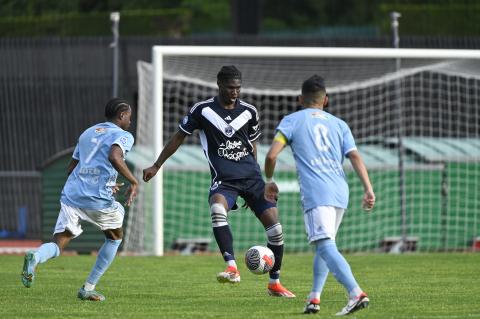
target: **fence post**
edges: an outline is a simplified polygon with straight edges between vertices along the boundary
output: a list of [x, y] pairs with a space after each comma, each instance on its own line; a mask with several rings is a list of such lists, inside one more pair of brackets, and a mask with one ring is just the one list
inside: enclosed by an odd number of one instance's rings
[[119, 39], [119, 30], [120, 12], [111, 12], [110, 17], [111, 22], [112, 20], [112, 25], [113, 41], [110, 46], [113, 50], [113, 74], [112, 93], [112, 97], [118, 97], [118, 65], [119, 55], [118, 51], [119, 51], [118, 45]]

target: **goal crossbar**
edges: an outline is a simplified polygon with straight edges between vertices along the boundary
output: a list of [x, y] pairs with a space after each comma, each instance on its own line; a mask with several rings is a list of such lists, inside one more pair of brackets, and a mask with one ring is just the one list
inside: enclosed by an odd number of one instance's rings
[[169, 56], [173, 55], [190, 56], [223, 56], [246, 57], [295, 57], [299, 58], [304, 57], [360, 58], [406, 58], [429, 59], [480, 59], [480, 50], [440, 49], [417, 49], [373, 48], [315, 47], [262, 47], [232, 46], [153, 46], [153, 52], [154, 56], [159, 55]]

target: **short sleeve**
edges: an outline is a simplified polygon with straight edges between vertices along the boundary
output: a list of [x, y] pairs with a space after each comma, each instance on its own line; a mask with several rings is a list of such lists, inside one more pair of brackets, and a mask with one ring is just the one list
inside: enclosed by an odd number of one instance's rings
[[72, 155], [72, 158], [76, 160], [80, 160], [79, 147], [78, 142], [77, 144]]
[[125, 156], [131, 149], [134, 143], [134, 139], [131, 133], [127, 132], [124, 132], [116, 138], [112, 144], [113, 145], [115, 144], [121, 147]]
[[259, 127], [259, 116], [257, 111], [256, 111], [251, 115], [253, 115], [249, 122], [250, 123], [249, 128], [248, 135], [249, 133], [249, 140], [252, 142], [258, 139], [258, 138], [261, 134], [261, 131]]
[[281, 132], [288, 141], [289, 145], [290, 144], [292, 139], [294, 128], [294, 121], [292, 117], [291, 116], [287, 116], [282, 119], [280, 123], [277, 127], [276, 131]]
[[343, 140], [342, 153], [343, 151], [344, 156], [346, 156], [352, 151], [357, 149], [352, 133], [350, 129], [346, 123], [342, 122]]
[[199, 129], [200, 129], [200, 125], [198, 119], [198, 113], [200, 108], [195, 106], [191, 108], [191, 109], [185, 117], [180, 121], [179, 126], [180, 129], [187, 134], [190, 135], [192, 134], [194, 130]]

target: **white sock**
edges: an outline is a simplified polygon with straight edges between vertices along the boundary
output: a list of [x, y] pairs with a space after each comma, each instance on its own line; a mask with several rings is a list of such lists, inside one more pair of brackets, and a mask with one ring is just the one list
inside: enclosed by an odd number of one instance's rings
[[227, 265], [231, 267], [235, 267], [237, 270], [237, 265], [235, 260], [228, 260], [227, 263]]
[[87, 291], [93, 291], [95, 289], [95, 285], [91, 284], [87, 282], [85, 282], [84, 286], [84, 290]]
[[274, 279], [270, 278], [269, 281], [270, 284], [273, 284], [280, 283], [280, 280], [278, 279]]
[[310, 292], [308, 299], [310, 300], [315, 299], [316, 299], [320, 300], [320, 292]]
[[358, 287], [356, 287], [349, 292], [349, 297], [350, 299], [354, 299], [356, 298], [363, 292], [361, 288], [357, 286]]

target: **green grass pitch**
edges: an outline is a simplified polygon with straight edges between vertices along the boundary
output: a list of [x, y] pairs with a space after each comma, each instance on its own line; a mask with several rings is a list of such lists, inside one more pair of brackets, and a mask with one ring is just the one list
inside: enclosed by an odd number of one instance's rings
[[[243, 279], [237, 286], [216, 283], [215, 274], [224, 268], [220, 256], [118, 257], [96, 287], [108, 298], [102, 304], [77, 300], [76, 294], [89, 272], [94, 260], [94, 256], [63, 256], [40, 265], [34, 285], [29, 289], [22, 287], [20, 276], [23, 260], [23, 256], [0, 256], [0, 318], [230, 318], [304, 318], [301, 314], [305, 298], [310, 290], [312, 273], [312, 254], [287, 254], [284, 260], [282, 282], [298, 296], [294, 299], [274, 298], [266, 294], [267, 275], [259, 276], [249, 273], [243, 264], [238, 265]], [[368, 293], [371, 300], [370, 307], [352, 315], [348, 318], [480, 318], [480, 253], [445, 253], [441, 254], [414, 254], [398, 255], [374, 254], [346, 256], [360, 284]], [[330, 274], [322, 296], [320, 313], [311, 316], [319, 318], [332, 318], [346, 303], [346, 294]]]

